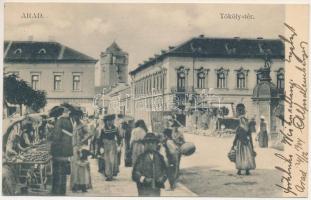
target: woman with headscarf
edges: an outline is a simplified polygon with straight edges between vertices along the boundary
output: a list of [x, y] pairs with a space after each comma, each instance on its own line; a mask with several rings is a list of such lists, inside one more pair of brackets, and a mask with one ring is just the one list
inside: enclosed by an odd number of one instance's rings
[[237, 111], [239, 118], [239, 125], [236, 131], [235, 140], [234, 138], [232, 149], [236, 149], [236, 161], [235, 159], [236, 169], [238, 170], [237, 174], [241, 176], [241, 170], [245, 170], [245, 175], [250, 175], [250, 170], [254, 169], [256, 168], [255, 159], [255, 154], [252, 140], [252, 136], [249, 127], [248, 119], [244, 116], [245, 114], [245, 110], [243, 109], [241, 110], [237, 110]]
[[90, 171], [90, 167], [88, 162], [81, 162], [81, 158], [80, 153], [84, 144], [84, 142], [88, 140], [88, 138], [92, 136], [87, 134], [89, 133], [88, 129], [86, 125], [85, 125], [81, 122], [81, 118], [83, 114], [80, 110], [78, 110], [71, 113], [73, 121], [73, 134], [72, 138], [73, 146], [73, 155], [71, 161], [71, 181], [70, 183], [72, 191], [76, 192], [76, 191], [80, 190], [85, 193], [88, 189], [92, 188]]
[[132, 130], [130, 142], [131, 149], [132, 155], [132, 164], [134, 165], [139, 155], [143, 153], [144, 151], [144, 147], [143, 140], [147, 132], [148, 131], [144, 121], [142, 120], [138, 120], [135, 124], [135, 128]]

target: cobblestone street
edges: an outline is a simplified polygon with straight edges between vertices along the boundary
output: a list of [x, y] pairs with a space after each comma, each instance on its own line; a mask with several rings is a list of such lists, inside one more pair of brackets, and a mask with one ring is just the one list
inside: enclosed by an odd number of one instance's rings
[[[97, 171], [98, 167], [97, 166], [97, 159], [90, 159], [91, 169], [91, 173], [93, 189], [89, 190], [85, 193], [79, 192], [73, 193], [69, 187], [70, 179], [68, 176], [67, 187], [67, 195], [70, 196], [125, 196], [123, 197], [130, 196], [138, 196], [137, 191], [136, 184], [131, 179], [132, 167], [124, 167], [124, 163], [121, 163], [119, 175], [114, 180], [109, 182], [105, 181], [105, 177]], [[173, 192], [168, 190], [169, 186], [166, 184], [166, 189], [161, 190], [161, 196], [197, 196], [189, 190], [184, 186], [178, 182], [177, 187]]]
[[[161, 196], [229, 196], [251, 196], [255, 196], [259, 194], [263, 196], [280, 196], [281, 192], [274, 184], [278, 182], [281, 176], [274, 168], [276, 161], [274, 154], [277, 150], [269, 148], [267, 149], [261, 149], [255, 146], [255, 150], [258, 155], [256, 158], [256, 170], [253, 170], [251, 176], [240, 176], [236, 175], [236, 171], [234, 163], [230, 162], [226, 156], [232, 144], [233, 138], [229, 136], [220, 138], [189, 134], [185, 134], [186, 140], [196, 144], [196, 151], [192, 156], [186, 157], [182, 157], [181, 164], [181, 173], [179, 183], [174, 191], [168, 191], [169, 186], [166, 181], [166, 189], [161, 190]], [[97, 159], [90, 159], [93, 188], [86, 193], [77, 192], [73, 194], [69, 187], [69, 176], [68, 180], [67, 195], [72, 196], [137, 196], [137, 190], [136, 185], [131, 179], [132, 167], [125, 167], [121, 162], [120, 172], [114, 181], [109, 182], [105, 181], [105, 177], [101, 174], [97, 172]]]

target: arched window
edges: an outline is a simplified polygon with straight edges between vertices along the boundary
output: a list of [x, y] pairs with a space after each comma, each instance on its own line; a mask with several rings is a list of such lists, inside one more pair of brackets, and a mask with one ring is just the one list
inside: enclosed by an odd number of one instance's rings
[[237, 88], [241, 89], [246, 88], [245, 74], [243, 72], [239, 72], [238, 74], [237, 72]]
[[224, 72], [222, 71], [218, 73], [217, 76], [217, 88], [226, 88], [226, 76]]
[[284, 73], [278, 73], [277, 76], [277, 88], [280, 89], [284, 89]]
[[177, 88], [180, 89], [185, 89], [186, 84], [185, 81], [186, 75], [184, 71], [180, 72], [179, 72], [177, 76]]
[[205, 78], [206, 76], [204, 72], [202, 71], [201, 71], [197, 73], [197, 88], [201, 89], [205, 88]]
[[177, 74], [177, 90], [181, 92], [181, 91], [185, 91], [185, 90], [187, 86], [187, 78], [188, 70], [183, 66], [182, 66], [177, 69], [176, 68]]

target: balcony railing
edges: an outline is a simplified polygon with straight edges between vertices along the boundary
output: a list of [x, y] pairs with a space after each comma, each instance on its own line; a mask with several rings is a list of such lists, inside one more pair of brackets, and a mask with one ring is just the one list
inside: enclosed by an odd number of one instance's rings
[[178, 93], [182, 94], [187, 93], [194, 93], [194, 91], [192, 87], [182, 87], [184, 88], [176, 87], [172, 87], [171, 90], [172, 93]]

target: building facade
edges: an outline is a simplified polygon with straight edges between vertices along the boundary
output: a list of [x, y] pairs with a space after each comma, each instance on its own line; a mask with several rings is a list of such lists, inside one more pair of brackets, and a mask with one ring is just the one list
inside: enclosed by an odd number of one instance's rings
[[85, 112], [92, 113], [94, 109], [92, 103], [95, 92], [94, 89], [94, 71], [97, 60], [57, 42], [47, 41], [49, 42], [29, 41], [5, 41], [4, 46], [4, 73], [6, 74], [15, 73], [22, 79], [28, 82], [34, 89], [38, 89], [46, 91], [47, 95], [47, 104], [44, 110], [48, 110], [51, 108], [64, 102], [73, 103], [80, 106], [85, 109]]
[[199, 108], [214, 107], [226, 107], [228, 110], [227, 117], [235, 118], [235, 109], [238, 104], [244, 104], [249, 118], [254, 117], [258, 120], [260, 116], [254, 116], [257, 112], [252, 99], [253, 91], [255, 87], [260, 80], [260, 68], [265, 66], [264, 56], [268, 54], [272, 61], [270, 74], [272, 81], [282, 94], [284, 90], [284, 44], [279, 40], [275, 40], [259, 38], [255, 39], [229, 38], [210, 38], [202, 36], [193, 38], [175, 47], [171, 47], [141, 64], [134, 70], [130, 72], [132, 78], [134, 109], [136, 117], [150, 120], [144, 110], [153, 111], [175, 111], [184, 115], [183, 123], [193, 124], [197, 124], [197, 120], [204, 118], [204, 112], [196, 112]]

